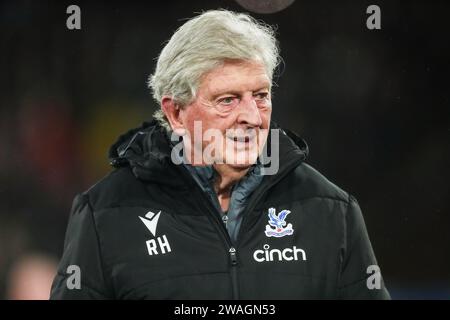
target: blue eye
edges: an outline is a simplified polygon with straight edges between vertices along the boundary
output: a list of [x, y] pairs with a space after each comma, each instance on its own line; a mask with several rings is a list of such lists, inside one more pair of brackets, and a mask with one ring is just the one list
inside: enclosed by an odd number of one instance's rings
[[235, 98], [233, 97], [226, 97], [219, 100], [219, 102], [220, 104], [229, 105], [233, 103]]

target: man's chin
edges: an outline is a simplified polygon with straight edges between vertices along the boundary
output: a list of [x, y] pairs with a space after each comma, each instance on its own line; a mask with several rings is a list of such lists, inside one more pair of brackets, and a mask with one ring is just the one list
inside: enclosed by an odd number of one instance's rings
[[253, 156], [249, 158], [251, 159], [244, 159], [244, 158], [240, 161], [239, 162], [239, 158], [229, 159], [225, 159], [224, 164], [237, 169], [244, 169], [250, 167], [255, 164], [256, 164], [257, 160], [257, 156]]
[[255, 163], [234, 164], [236, 163], [224, 163], [228, 166], [232, 168], [239, 169], [239, 170], [246, 169], [252, 166]]

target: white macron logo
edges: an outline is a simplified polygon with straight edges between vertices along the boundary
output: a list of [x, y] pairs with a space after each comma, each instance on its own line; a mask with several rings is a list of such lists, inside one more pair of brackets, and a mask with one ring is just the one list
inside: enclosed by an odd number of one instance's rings
[[[172, 251], [166, 235], [162, 235], [162, 236], [146, 241], [147, 250], [149, 255], [158, 255], [159, 253], [164, 254]], [[144, 217], [138, 216], [144, 224], [152, 234], [154, 238], [156, 235], [156, 229], [157, 225], [161, 212], [160, 210], [157, 214], [150, 211]]]
[[156, 229], [158, 221], [161, 211], [160, 211], [156, 214], [150, 211], [145, 215], [145, 218], [140, 216], [139, 217], [152, 234], [154, 237], [156, 234]]

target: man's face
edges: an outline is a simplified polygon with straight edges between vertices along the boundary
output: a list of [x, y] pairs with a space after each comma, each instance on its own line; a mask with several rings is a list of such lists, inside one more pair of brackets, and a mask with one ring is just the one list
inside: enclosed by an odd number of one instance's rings
[[[201, 148], [204, 162], [206, 153], [216, 163], [223, 163], [235, 167], [247, 167], [255, 163], [258, 156], [262, 151], [267, 138], [271, 115], [271, 96], [270, 91], [271, 83], [262, 63], [243, 61], [227, 61], [222, 65], [205, 74], [201, 79], [195, 100], [189, 105], [181, 110], [180, 115], [184, 128], [188, 130], [191, 138], [185, 146], [187, 151]], [[195, 134], [194, 128], [197, 132], [197, 138], [200, 130], [202, 137], [202, 143], [194, 146]], [[191, 161], [196, 165], [199, 161]]]

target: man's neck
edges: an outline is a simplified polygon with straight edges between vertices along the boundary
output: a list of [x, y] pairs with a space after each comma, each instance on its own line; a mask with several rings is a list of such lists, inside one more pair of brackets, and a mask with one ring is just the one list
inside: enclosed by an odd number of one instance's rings
[[229, 192], [235, 183], [239, 181], [243, 177], [245, 176], [249, 169], [249, 167], [243, 168], [230, 167], [230, 166], [223, 164], [218, 165], [214, 165], [214, 168], [218, 174], [216, 181], [214, 182], [214, 186], [217, 193], [222, 193]]
[[214, 188], [217, 194], [219, 202], [222, 208], [222, 210], [227, 211], [229, 206], [229, 199], [230, 201], [232, 187], [243, 177], [245, 176], [249, 169], [249, 167], [243, 168], [238, 168], [229, 166], [225, 164], [218, 165], [214, 165], [214, 168], [218, 174], [216, 179], [214, 182]]

